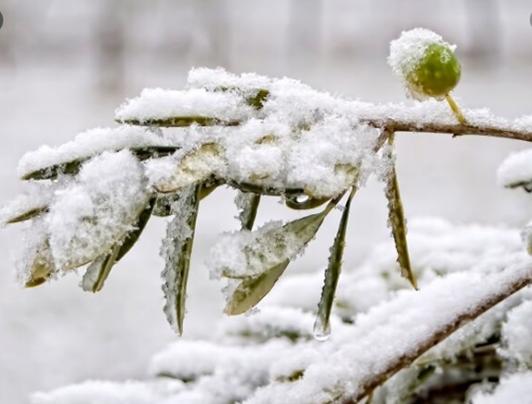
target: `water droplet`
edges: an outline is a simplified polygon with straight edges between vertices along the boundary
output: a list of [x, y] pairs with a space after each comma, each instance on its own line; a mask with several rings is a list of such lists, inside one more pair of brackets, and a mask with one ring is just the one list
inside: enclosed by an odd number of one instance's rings
[[314, 325], [313, 334], [314, 338], [318, 341], [325, 341], [329, 339], [331, 331], [329, 322], [325, 323], [324, 323], [320, 317], [317, 317]]

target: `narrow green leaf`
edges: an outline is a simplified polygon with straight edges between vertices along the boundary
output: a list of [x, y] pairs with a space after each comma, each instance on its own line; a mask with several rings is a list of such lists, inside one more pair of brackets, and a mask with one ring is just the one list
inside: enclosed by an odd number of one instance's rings
[[133, 246], [137, 241], [145, 227], [153, 211], [155, 205], [156, 197], [154, 196], [149, 199], [149, 200], [145, 208], [141, 212], [134, 226], [134, 229], [127, 233], [117, 254], [116, 261], [121, 260]]
[[[245, 246], [243, 252], [248, 263], [261, 263], [265, 267], [257, 275], [244, 278], [237, 287], [229, 299], [225, 310], [226, 314], [240, 314], [255, 306], [272, 288], [277, 280], [287, 267], [291, 259], [295, 256], [313, 239], [327, 215], [336, 205], [340, 198], [331, 201], [322, 212], [310, 215], [290, 222], [280, 227], [271, 230], [265, 233], [251, 245]], [[231, 268], [227, 268], [227, 277], [232, 278]]]
[[82, 289], [86, 291], [95, 292], [93, 293], [100, 291], [103, 287], [106, 280], [115, 262], [121, 246], [118, 243], [114, 245], [109, 253], [99, 257], [89, 265], [82, 279], [81, 284]]
[[241, 192], [243, 191], [238, 191], [237, 195], [235, 199], [236, 204], [239, 210], [239, 218], [242, 230], [252, 230], [256, 217], [257, 212], [261, 197], [260, 194]]
[[[417, 283], [413, 272], [411, 266], [406, 235], [407, 231], [403, 207], [400, 194], [399, 186], [396, 173], [395, 164], [392, 164], [386, 179], [386, 188], [385, 192], [388, 200], [389, 224], [392, 228], [392, 232], [398, 256], [398, 261], [401, 271], [401, 275], [407, 279], [416, 290], [417, 288]], [[392, 162], [392, 151], [390, 146], [388, 159]], [[393, 133], [388, 139], [391, 146], [393, 143]]]
[[[92, 155], [74, 160], [60, 163], [25, 174], [22, 178], [24, 180], [40, 180], [53, 179], [61, 174], [74, 175], [78, 173], [83, 163], [93, 157]], [[136, 147], [129, 150], [140, 160], [145, 160], [151, 158], [158, 158], [173, 154], [180, 147], [172, 146], [149, 146], [145, 147]]]
[[290, 262], [289, 259], [286, 259], [278, 265], [272, 267], [256, 277], [246, 279], [239, 284], [235, 290], [230, 300], [225, 308], [225, 313], [231, 315], [236, 315], [244, 313], [255, 306], [271, 290]]
[[315, 338], [319, 340], [326, 339], [330, 333], [330, 316], [333, 304], [337, 286], [341, 270], [345, 241], [345, 237], [348, 221], [350, 208], [352, 199], [356, 191], [356, 187], [353, 187], [345, 205], [334, 242], [330, 250], [330, 254], [327, 268], [325, 272], [324, 284], [322, 290], [320, 301], [318, 307], [317, 317], [314, 326], [314, 332]]
[[164, 311], [170, 324], [174, 327], [177, 332], [181, 335], [183, 331], [183, 323], [185, 311], [186, 290], [196, 221], [202, 185], [197, 184], [189, 187], [181, 193], [178, 200], [172, 207], [172, 212], [175, 218], [168, 224], [167, 235], [164, 246], [164, 253], [166, 261], [165, 269], [163, 272], [163, 277], [165, 281], [163, 285], [163, 290], [166, 300]]
[[30, 208], [24, 212], [20, 213], [13, 217], [9, 218], [4, 222], [7, 224], [12, 224], [22, 222], [31, 219], [44, 213], [48, 211], [48, 207], [46, 206], [37, 206], [39, 207], [34, 207]]

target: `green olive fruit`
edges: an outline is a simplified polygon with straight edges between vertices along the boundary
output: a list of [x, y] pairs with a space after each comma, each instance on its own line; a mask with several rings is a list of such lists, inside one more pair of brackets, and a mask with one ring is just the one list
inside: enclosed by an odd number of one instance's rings
[[410, 89], [414, 94], [424, 96], [439, 98], [443, 98], [456, 86], [460, 79], [461, 73], [461, 67], [456, 56], [450, 47], [439, 43], [433, 43], [428, 46], [419, 61], [406, 75], [406, 79]]

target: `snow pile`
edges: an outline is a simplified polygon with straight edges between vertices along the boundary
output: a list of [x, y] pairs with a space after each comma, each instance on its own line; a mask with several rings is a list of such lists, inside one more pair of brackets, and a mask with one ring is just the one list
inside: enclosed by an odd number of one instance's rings
[[[150, 381], [144, 383], [153, 393], [153, 403], [178, 402], [226, 403], [240, 401], [253, 403], [298, 402], [318, 403], [338, 400], [357, 395], [376, 374], [390, 368], [405, 356], [413, 359], [431, 345], [424, 345], [428, 340], [449, 330], [449, 325], [468, 316], [475, 308], [496, 300], [503, 290], [532, 279], [532, 265], [526, 254], [519, 250], [519, 232], [510, 229], [454, 226], [442, 220], [428, 219], [411, 222], [411, 241], [413, 265], [420, 276], [421, 291], [414, 291], [386, 274], [395, 273], [393, 253], [383, 256], [382, 252], [391, 247], [387, 243], [376, 247], [360, 268], [342, 274], [332, 319], [335, 332], [327, 342], [319, 342], [311, 338], [315, 307], [323, 274], [306, 274], [283, 279], [263, 303], [260, 311], [248, 316], [224, 318], [210, 341], [177, 341], [154, 357], [149, 369]], [[420, 357], [414, 365], [398, 373], [374, 393], [375, 402], [405, 402], [416, 391], [423, 369], [437, 368], [427, 388], [445, 386], [456, 370], [447, 370], [445, 360], [456, 361], [474, 354], [477, 347], [485, 345], [497, 335], [502, 325], [506, 350], [523, 354], [529, 340], [530, 330], [524, 319], [529, 317], [531, 290], [523, 290], [463, 327]], [[154, 380], [174, 386], [177, 380], [185, 383], [173, 392], [163, 396], [152, 385]], [[73, 398], [87, 391], [87, 385], [82, 385], [69, 391]], [[115, 384], [116, 396], [109, 403], [120, 403], [121, 384]], [[473, 372], [469, 379], [474, 387], [481, 376]], [[91, 399], [98, 396], [93, 391], [82, 403], [92, 403]], [[50, 392], [49, 399], [56, 397], [65, 389]], [[499, 361], [512, 356], [506, 353]], [[516, 322], [523, 326], [513, 327]]]
[[252, 108], [246, 104], [244, 98], [230, 91], [224, 91], [210, 92], [205, 89], [191, 89], [184, 91], [156, 89], [144, 89], [139, 97], [129, 100], [116, 110], [115, 116], [118, 121], [125, 121], [134, 120], [142, 123], [157, 119], [166, 119], [178, 117], [193, 117], [198, 118], [205, 117], [214, 118], [222, 122], [233, 122], [243, 120], [251, 114]]
[[500, 166], [497, 173], [498, 181], [501, 186], [512, 188], [522, 186], [528, 191], [532, 191], [532, 149], [527, 149], [510, 155]]
[[31, 400], [32, 404], [152, 404], [158, 402], [163, 403], [166, 397], [170, 397], [177, 392], [182, 389], [183, 383], [176, 381], [162, 381], [151, 383], [134, 382], [118, 383], [99, 381], [89, 381], [76, 386], [67, 386], [56, 390], [50, 393], [36, 393], [32, 395]]
[[520, 373], [509, 376], [502, 379], [497, 387], [492, 393], [480, 392], [473, 397], [472, 404], [490, 404], [513, 403], [520, 403], [527, 404], [532, 402], [532, 372], [528, 372]]
[[529, 369], [532, 365], [532, 347], [530, 343], [532, 340], [532, 301], [528, 301], [508, 312], [508, 320], [504, 324], [502, 330], [502, 337], [505, 343], [505, 346], [502, 352], [507, 357], [516, 361], [521, 366]]
[[380, 373], [392, 368], [405, 356], [421, 354], [424, 344], [440, 332], [444, 332], [454, 320], [470, 313], [471, 309], [486, 302], [517, 281], [532, 278], [532, 266], [528, 264], [509, 268], [500, 273], [487, 276], [463, 273], [450, 275], [444, 279], [438, 279], [419, 292], [406, 291], [394, 299], [369, 311], [366, 315], [359, 317], [354, 328], [337, 351], [320, 359], [309, 366], [301, 379], [291, 384], [271, 383], [268, 387], [259, 390], [248, 402], [252, 403], [273, 403], [294, 402], [320, 403], [355, 397], [361, 393], [364, 385], [370, 382], [375, 373]]
[[115, 153], [105, 152], [84, 164], [74, 184], [62, 190], [56, 192], [55, 199], [50, 206], [50, 211], [45, 220], [48, 228], [50, 245], [54, 261], [59, 268], [66, 269], [77, 267], [93, 260], [101, 254], [107, 251], [131, 229], [138, 215], [147, 203], [148, 195], [141, 166], [128, 150]]

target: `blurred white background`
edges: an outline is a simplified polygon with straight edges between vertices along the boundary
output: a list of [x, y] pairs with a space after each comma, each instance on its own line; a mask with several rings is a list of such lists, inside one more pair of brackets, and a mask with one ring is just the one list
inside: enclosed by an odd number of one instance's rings
[[[457, 46], [464, 73], [455, 94], [465, 107], [485, 106], [508, 118], [532, 113], [532, 28], [529, 21], [532, 4], [525, 0], [412, 1], [376, 0], [98, 0], [3, 0], [0, 4], [5, 23], [0, 30], [0, 154], [1, 204], [7, 201], [24, 188], [16, 175], [17, 161], [23, 153], [45, 143], [56, 146], [89, 127], [113, 125], [113, 111], [124, 98], [137, 95], [143, 87], [181, 88], [191, 66], [223, 66], [234, 72], [254, 71], [262, 74], [296, 77], [313, 86], [339, 95], [373, 101], [401, 101], [405, 95], [385, 62], [389, 42], [404, 29], [421, 26], [435, 30]], [[165, 320], [159, 274], [163, 266], [158, 254], [165, 221], [154, 218], [134, 249], [114, 270], [101, 294], [89, 295], [76, 286], [81, 276], [73, 273], [60, 281], [26, 291], [15, 283], [11, 259], [22, 243], [18, 226], [0, 231], [0, 403], [25, 403], [29, 392], [92, 378], [142, 378], [150, 355], [175, 338]], [[496, 167], [509, 152], [527, 146], [521, 143], [487, 138], [451, 138], [440, 135], [403, 134], [398, 136], [398, 167], [407, 216], [441, 216], [456, 222], [475, 222], [521, 227], [532, 215], [530, 196], [498, 188], [495, 179]], [[221, 231], [237, 229], [232, 190], [222, 189], [213, 194], [201, 207], [190, 282], [185, 338], [209, 335], [222, 311], [222, 300], [218, 285], [209, 280], [203, 262], [208, 248]], [[381, 184], [372, 180], [354, 201], [344, 266], [354, 270], [370, 246], [388, 237]], [[288, 272], [322, 270], [327, 262], [327, 250], [335, 232], [335, 219], [328, 221], [315, 242]], [[264, 203], [258, 221], [295, 216], [273, 200]]]

